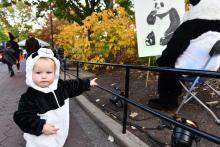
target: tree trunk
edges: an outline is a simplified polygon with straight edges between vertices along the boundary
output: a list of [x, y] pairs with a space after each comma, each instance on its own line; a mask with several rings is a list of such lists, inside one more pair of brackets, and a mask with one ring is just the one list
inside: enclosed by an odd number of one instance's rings
[[106, 7], [106, 9], [112, 9], [114, 4], [114, 1], [112, 0], [104, 0]]

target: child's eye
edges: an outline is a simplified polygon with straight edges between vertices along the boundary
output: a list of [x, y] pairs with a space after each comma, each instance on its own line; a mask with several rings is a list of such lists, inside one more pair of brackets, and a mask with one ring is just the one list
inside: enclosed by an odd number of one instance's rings
[[47, 72], [47, 74], [51, 74], [53, 72]]
[[36, 74], [40, 74], [42, 72], [35, 72]]

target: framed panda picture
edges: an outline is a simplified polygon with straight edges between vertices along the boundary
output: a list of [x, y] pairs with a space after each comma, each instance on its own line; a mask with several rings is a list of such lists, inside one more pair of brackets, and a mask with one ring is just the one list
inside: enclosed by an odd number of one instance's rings
[[139, 57], [155, 56], [159, 56], [166, 47], [167, 44], [171, 38], [173, 34], [173, 33], [181, 23], [182, 21], [183, 16], [185, 12], [185, 0], [134, 0], [135, 15], [136, 25], [137, 36], [138, 46], [138, 51]]

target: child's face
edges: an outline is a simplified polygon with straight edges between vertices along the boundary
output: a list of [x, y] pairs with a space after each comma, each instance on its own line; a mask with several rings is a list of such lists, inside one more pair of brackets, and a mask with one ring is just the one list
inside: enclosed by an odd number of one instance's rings
[[35, 64], [33, 68], [32, 75], [32, 79], [34, 83], [38, 86], [43, 88], [47, 87], [51, 84], [52, 84], [55, 78], [55, 64], [52, 59], [46, 58], [40, 58]]

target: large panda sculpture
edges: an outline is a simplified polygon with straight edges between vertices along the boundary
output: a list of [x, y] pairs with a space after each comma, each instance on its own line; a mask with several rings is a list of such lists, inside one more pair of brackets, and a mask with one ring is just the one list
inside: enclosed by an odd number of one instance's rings
[[[220, 39], [220, 5], [219, 0], [190, 0], [190, 10], [185, 14], [184, 21], [176, 30], [173, 35], [171, 39], [168, 43], [166, 49], [162, 53], [162, 54], [157, 60], [157, 64], [162, 67], [180, 68], [189, 69], [202, 69], [205, 63], [209, 57], [209, 52], [212, 48]], [[176, 78], [176, 74], [165, 73], [161, 72], [159, 75], [158, 84], [158, 89], [159, 99], [150, 99], [147, 106], [158, 109], [165, 109], [170, 110], [175, 109], [178, 105], [178, 98], [181, 94], [182, 90], [182, 87]], [[208, 70], [217, 70], [219, 66], [220, 58], [219, 54], [215, 54], [211, 63], [208, 68]]]

